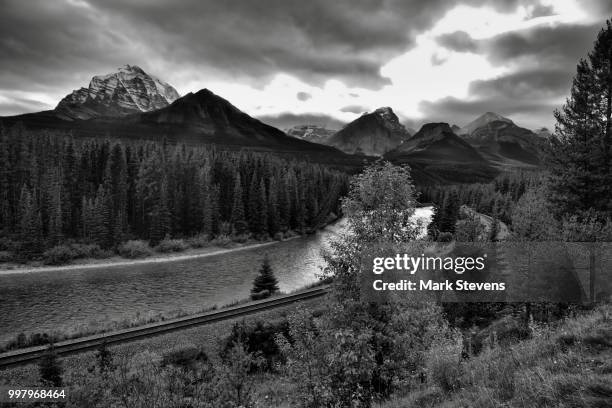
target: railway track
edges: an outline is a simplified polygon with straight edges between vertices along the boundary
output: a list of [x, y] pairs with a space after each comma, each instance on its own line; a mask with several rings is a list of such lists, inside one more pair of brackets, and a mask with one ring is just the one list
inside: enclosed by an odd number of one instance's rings
[[[321, 286], [297, 293], [275, 297], [271, 299], [250, 302], [246, 304], [228, 307], [220, 310], [212, 311], [137, 327], [59, 342], [54, 344], [55, 351], [60, 355], [73, 354], [98, 348], [103, 343], [110, 345], [124, 343], [184, 329], [243, 316], [288, 305], [299, 302], [324, 296], [328, 292], [329, 286]], [[44, 354], [48, 347], [47, 345], [16, 350], [0, 354], [0, 369], [31, 363], [37, 360]]]

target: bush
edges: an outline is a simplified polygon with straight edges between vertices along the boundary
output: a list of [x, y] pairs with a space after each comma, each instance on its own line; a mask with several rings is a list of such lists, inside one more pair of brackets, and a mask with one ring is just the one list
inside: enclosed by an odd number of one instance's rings
[[47, 250], [43, 254], [43, 263], [46, 265], [62, 265], [67, 263], [76, 258], [76, 254], [69, 246], [63, 245], [59, 245]]
[[60, 265], [65, 264], [75, 259], [92, 258], [103, 258], [111, 256], [109, 252], [102, 250], [98, 244], [85, 244], [73, 243], [68, 245], [58, 245], [48, 250], [43, 253], [43, 262], [47, 265]]
[[103, 255], [108, 255], [108, 252], [101, 249], [99, 245], [95, 244], [84, 244], [74, 243], [70, 245], [70, 247], [74, 254], [76, 258], [98, 258], [107, 257]]
[[199, 235], [192, 237], [187, 240], [187, 244], [193, 248], [201, 248], [206, 247], [210, 245], [210, 238], [208, 234], [199, 234]]
[[160, 242], [154, 249], [158, 252], [164, 253], [177, 252], [181, 252], [186, 250], [189, 246], [181, 239], [172, 239], [166, 238]]
[[130, 240], [119, 246], [118, 251], [121, 256], [132, 259], [139, 258], [144, 258], [149, 256], [153, 253], [147, 242], [140, 240]]
[[[236, 344], [243, 344], [247, 352], [262, 357], [264, 361], [258, 367], [272, 372], [278, 364], [285, 361], [275, 339], [279, 334], [289, 339], [289, 323], [285, 318], [271, 322], [265, 323], [259, 320], [252, 324], [248, 324], [243, 321], [235, 323], [230, 334], [223, 343], [220, 355], [225, 360], [235, 345]], [[256, 367], [250, 369], [254, 371]]]
[[10, 262], [14, 260], [14, 256], [12, 252], [6, 251], [0, 251], [0, 263]]
[[173, 350], [164, 355], [162, 359], [162, 365], [172, 365], [183, 368], [193, 368], [197, 362], [207, 362], [209, 359], [204, 351], [194, 346], [187, 346], [189, 347]]
[[214, 238], [211, 242], [212, 245], [221, 247], [225, 247], [229, 246], [232, 242], [231, 238], [228, 235], [224, 234], [220, 234], [220, 235]]
[[245, 243], [248, 241], [249, 237], [249, 235], [247, 234], [238, 234], [233, 237], [233, 241], [239, 243]]
[[462, 341], [460, 334], [458, 332], [448, 338], [440, 338], [435, 340], [433, 345], [428, 352], [425, 359], [428, 378], [446, 392], [450, 392], [459, 388], [462, 369], [461, 365]]

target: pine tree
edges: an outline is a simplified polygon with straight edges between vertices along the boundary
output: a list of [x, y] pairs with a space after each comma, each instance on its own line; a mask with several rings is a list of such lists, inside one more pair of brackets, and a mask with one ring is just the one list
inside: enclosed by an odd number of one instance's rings
[[245, 215], [243, 197], [243, 192], [241, 182], [241, 178], [239, 173], [237, 173], [234, 185], [233, 200], [233, 204], [231, 214], [231, 222], [234, 230], [236, 234], [240, 235], [246, 233], [246, 230], [248, 227], [245, 220]]
[[557, 137], [551, 140], [548, 158], [550, 173], [549, 182], [551, 193], [551, 198], [558, 215], [583, 213], [591, 209], [608, 215], [612, 214], [612, 201], [609, 194], [609, 188], [612, 183], [610, 142], [612, 122], [612, 24], [607, 20], [607, 27], [601, 30], [596, 40], [594, 48], [587, 58], [580, 61], [572, 85], [570, 96], [561, 110], [555, 111]]
[[268, 211], [268, 231], [273, 238], [280, 229], [279, 217], [278, 204], [278, 187], [277, 183], [276, 178], [273, 177], [270, 181], [270, 185], [269, 189], [267, 209]]
[[21, 221], [20, 230], [21, 240], [23, 247], [21, 251], [25, 256], [38, 255], [42, 250], [42, 221], [40, 212], [35, 198], [28, 187], [24, 186], [22, 189], [20, 201], [22, 205], [21, 212]]
[[270, 265], [268, 257], [266, 256], [263, 261], [261, 267], [259, 271], [259, 275], [255, 278], [253, 283], [253, 287], [251, 291], [251, 297], [254, 299], [259, 299], [266, 298], [270, 296], [275, 293], [277, 293], [279, 289], [277, 280], [274, 274]]

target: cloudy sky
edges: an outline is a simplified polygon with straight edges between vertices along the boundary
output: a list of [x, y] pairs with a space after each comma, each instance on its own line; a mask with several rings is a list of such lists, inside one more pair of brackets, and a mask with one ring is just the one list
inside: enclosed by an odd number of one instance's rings
[[552, 111], [565, 100], [578, 59], [586, 55], [606, 18], [612, 17], [612, 0], [267, 0], [181, 0], [0, 0], [0, 115], [10, 115], [53, 108], [64, 95], [88, 83], [93, 75], [109, 73], [126, 64], [134, 64], [172, 84], [182, 94], [208, 87], [248, 113], [282, 128], [301, 123], [313, 123], [336, 127], [378, 107], [389, 106], [411, 127], [427, 121], [442, 121], [463, 125], [485, 111], [494, 111], [514, 119], [518, 124], [532, 128], [553, 125]]

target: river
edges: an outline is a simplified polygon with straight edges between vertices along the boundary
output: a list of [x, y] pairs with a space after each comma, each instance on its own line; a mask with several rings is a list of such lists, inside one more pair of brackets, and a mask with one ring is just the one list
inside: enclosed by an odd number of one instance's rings
[[[115, 322], [128, 321], [160, 315], [171, 316], [179, 312], [193, 313], [215, 305], [221, 306], [248, 297], [255, 276], [264, 257], [268, 256], [282, 292], [288, 292], [315, 282], [323, 264], [322, 250], [329, 247], [329, 241], [344, 229], [343, 221], [339, 221], [311, 235], [277, 243], [273, 245], [205, 257], [167, 262], [117, 266], [103, 266], [92, 268], [0, 275], [0, 343], [13, 338], [19, 333], [52, 332], [68, 333], [86, 328], [107, 328]], [[416, 217], [429, 217], [429, 208], [419, 208]]]

